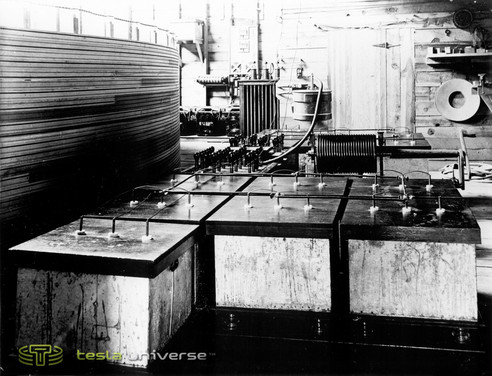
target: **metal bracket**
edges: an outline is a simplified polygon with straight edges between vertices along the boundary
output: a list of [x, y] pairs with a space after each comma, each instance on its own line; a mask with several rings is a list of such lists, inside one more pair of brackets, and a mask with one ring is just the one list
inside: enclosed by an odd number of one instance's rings
[[385, 48], [387, 49], [399, 46], [401, 46], [401, 44], [392, 44], [394, 45], [387, 43], [389, 42], [383, 42], [385, 43], [377, 44], [373, 45], [374, 47]]
[[179, 264], [179, 259], [177, 259], [169, 266], [169, 270], [172, 272], [173, 272], [178, 268]]

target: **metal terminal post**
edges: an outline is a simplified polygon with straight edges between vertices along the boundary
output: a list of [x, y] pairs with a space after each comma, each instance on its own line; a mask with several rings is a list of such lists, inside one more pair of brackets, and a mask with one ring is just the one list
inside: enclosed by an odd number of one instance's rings
[[269, 188], [273, 188], [271, 187], [275, 186], [274, 179], [273, 179], [274, 177], [272, 172], [271, 177], [269, 184]]
[[376, 191], [379, 186], [378, 181], [378, 176], [379, 175], [375, 174], [374, 179], [375, 177], [374, 182], [372, 185], [373, 192], [374, 191]]
[[177, 181], [175, 173], [173, 173], [172, 180], [171, 178], [170, 182], [173, 187]]
[[438, 208], [436, 210], [436, 214], [439, 216], [443, 214], [445, 212], [445, 208], [442, 208], [441, 201], [441, 196], [438, 196]]
[[318, 186], [321, 190], [325, 185], [324, 181], [323, 180], [323, 175], [324, 174], [320, 173], [320, 181], [318, 185]]
[[153, 240], [153, 237], [149, 234], [149, 230], [150, 222], [148, 219], [146, 222], [146, 231], [145, 235], [143, 235], [141, 239], [143, 243], [147, 243]]
[[219, 182], [218, 180], [217, 185], [221, 186], [224, 185], [222, 174], [219, 174]]
[[112, 228], [111, 232], [108, 235], [109, 238], [119, 238], [119, 234], [115, 232], [116, 221], [116, 217], [112, 219]]
[[399, 185], [399, 189], [404, 192], [403, 193], [405, 196], [406, 194], [405, 180], [405, 178], [403, 174], [401, 174], [401, 175], [397, 177], [401, 179], [401, 184]]
[[247, 202], [244, 206], [244, 208], [248, 209], [253, 207], [251, 203], [251, 196], [250, 192], [247, 192]]
[[433, 187], [433, 185], [431, 183], [431, 176], [429, 173], [428, 178], [428, 184], [426, 186], [426, 191], [429, 192], [430, 192]]
[[192, 196], [191, 192], [188, 192], [188, 201], [187, 206], [190, 208], [194, 206], [192, 202]]
[[296, 188], [300, 185], [299, 178], [299, 172], [296, 172], [295, 175], [295, 182], [293, 183], [294, 185], [294, 189], [298, 189]]
[[408, 202], [409, 201], [405, 200], [405, 206], [402, 208], [402, 212], [404, 216], [411, 212], [412, 210], [412, 208], [408, 206]]
[[167, 195], [167, 192], [163, 191], [161, 191], [161, 201], [157, 203], [157, 205], [158, 209], [162, 209], [166, 207], [166, 204], [164, 200], [164, 196]]
[[306, 204], [304, 206], [304, 210], [306, 210], [307, 211], [312, 209], [313, 207], [310, 203], [310, 198], [308, 193], [306, 196]]
[[373, 213], [379, 210], [379, 208], [380, 207], [376, 206], [376, 199], [374, 193], [372, 196], [372, 205], [369, 210], [372, 214]]
[[279, 210], [282, 209], [282, 206], [280, 202], [280, 192], [277, 192], [274, 196], [276, 199], [276, 205], [274, 207], [275, 210]]
[[79, 228], [75, 233], [76, 236], [86, 235], [86, 233], [83, 229], [83, 216], [81, 216], [80, 219], [79, 224]]

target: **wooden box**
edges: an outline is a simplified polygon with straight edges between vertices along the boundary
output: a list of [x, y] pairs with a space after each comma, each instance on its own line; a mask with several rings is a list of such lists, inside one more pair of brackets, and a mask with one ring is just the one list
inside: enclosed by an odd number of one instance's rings
[[16, 345], [45, 344], [60, 346], [66, 353], [81, 360], [89, 353], [105, 353], [105, 360], [124, 365], [146, 367], [152, 358], [151, 353], [162, 348], [184, 322], [191, 312], [193, 300], [193, 262], [198, 227], [190, 225], [166, 224], [152, 224], [152, 241], [143, 244], [141, 237], [145, 232], [145, 223], [122, 221], [118, 222], [120, 238], [108, 238], [112, 221], [91, 219], [86, 221], [85, 230], [87, 235], [75, 236], [79, 222], [74, 222], [13, 248], [11, 254], [18, 266], [17, 285], [17, 314]]
[[[449, 320], [456, 321], [477, 321], [477, 299], [475, 257], [475, 244], [480, 243], [480, 229], [475, 219], [450, 181], [434, 181], [430, 191], [426, 191], [427, 179], [406, 182], [406, 193], [411, 197], [407, 203], [407, 212], [403, 201], [375, 201], [380, 210], [370, 211], [371, 201], [349, 200], [341, 224], [341, 236], [347, 243], [349, 278], [350, 311], [356, 314]], [[400, 197], [403, 192], [395, 178], [381, 179], [377, 192], [378, 197]], [[354, 179], [350, 195], [372, 195], [372, 179]], [[444, 212], [437, 213], [439, 195]]]

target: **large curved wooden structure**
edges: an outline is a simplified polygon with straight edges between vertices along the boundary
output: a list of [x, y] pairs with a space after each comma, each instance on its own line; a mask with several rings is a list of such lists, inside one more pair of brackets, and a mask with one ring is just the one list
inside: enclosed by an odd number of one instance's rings
[[1, 183], [0, 219], [5, 223], [41, 216], [56, 215], [67, 207], [73, 212], [98, 204], [101, 200], [153, 175], [171, 170], [179, 165], [179, 56], [175, 48], [132, 41], [58, 33], [0, 28], [0, 145]]

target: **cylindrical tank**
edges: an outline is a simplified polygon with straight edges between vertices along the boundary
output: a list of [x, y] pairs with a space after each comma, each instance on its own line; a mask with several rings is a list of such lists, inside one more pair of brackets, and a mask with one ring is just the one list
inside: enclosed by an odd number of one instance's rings
[[[179, 166], [179, 54], [175, 48], [153, 44], [119, 39], [17, 29], [0, 28], [0, 81], [0, 117], [1, 175], [0, 220], [4, 225], [5, 234], [28, 226], [35, 227], [54, 220], [60, 222], [78, 215], [117, 193]], [[18, 230], [28, 236], [28, 230]]]
[[196, 135], [197, 133], [197, 127], [196, 120], [197, 119], [192, 116], [192, 112], [190, 109], [186, 109], [182, 107], [180, 107], [180, 133], [182, 136], [191, 135]]
[[234, 105], [236, 106], [232, 106], [228, 109], [227, 126], [226, 128], [227, 132], [227, 136], [230, 137], [238, 136], [241, 134], [240, 125], [240, 106]]
[[209, 106], [202, 108], [198, 110], [196, 114], [198, 125], [198, 135], [203, 136], [210, 136], [221, 135], [219, 124], [219, 119], [220, 113], [215, 109]]
[[[318, 90], [293, 90], [293, 119], [299, 121], [300, 127], [302, 129], [307, 129], [312, 121], [315, 109], [317, 97], [318, 97]], [[315, 130], [328, 130], [328, 120], [332, 119], [331, 106], [331, 91], [323, 91], [321, 97]]]

